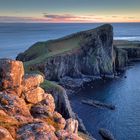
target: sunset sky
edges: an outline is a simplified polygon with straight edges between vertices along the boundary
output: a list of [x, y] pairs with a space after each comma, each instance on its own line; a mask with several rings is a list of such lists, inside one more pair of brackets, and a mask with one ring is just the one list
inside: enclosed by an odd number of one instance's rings
[[97, 22], [140, 22], [140, 0], [0, 0], [0, 22], [33, 22], [58, 23], [65, 22], [69, 23], [74, 22], [84, 22], [82, 23], [88, 22], [92, 23]]

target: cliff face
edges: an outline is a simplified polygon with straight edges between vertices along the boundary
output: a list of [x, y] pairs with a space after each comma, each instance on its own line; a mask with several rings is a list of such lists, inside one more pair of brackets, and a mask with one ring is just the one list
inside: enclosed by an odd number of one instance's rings
[[36, 74], [28, 75], [24, 75], [24, 71], [22, 62], [8, 59], [0, 59], [0, 140], [25, 140], [29, 139], [36, 140], [60, 140], [64, 139], [79, 140], [83, 140], [78, 135], [78, 121], [71, 118], [65, 120], [60, 113], [55, 111], [55, 105], [54, 100], [51, 94], [47, 93], [39, 86], [44, 80], [42, 76]]
[[[39, 70], [44, 73], [48, 80], [59, 80], [66, 76], [74, 78], [81, 78], [86, 76], [101, 75], [112, 75], [113, 73], [113, 45], [112, 47], [113, 39], [113, 30], [111, 25], [104, 25], [100, 27], [93, 30], [86, 31], [75, 34], [64, 38], [65, 41], [64, 46], [65, 48], [65, 44], [68, 44], [72, 45], [69, 41], [73, 42], [75, 37], [76, 39], [77, 37], [75, 48], [70, 47], [73, 48], [69, 50], [65, 52], [57, 54], [56, 55], [45, 58], [38, 60], [39, 56], [35, 58], [38, 55], [30, 52], [31, 48], [24, 53], [21, 54], [16, 58], [23, 61], [26, 61], [25, 65], [31, 70]], [[48, 47], [48, 45], [52, 46], [52, 44], [59, 45], [55, 47], [58, 48], [62, 46], [57, 42], [60, 42], [60, 40], [49, 43], [46, 43], [46, 50]], [[61, 39], [61, 42], [63, 42], [63, 39]]]

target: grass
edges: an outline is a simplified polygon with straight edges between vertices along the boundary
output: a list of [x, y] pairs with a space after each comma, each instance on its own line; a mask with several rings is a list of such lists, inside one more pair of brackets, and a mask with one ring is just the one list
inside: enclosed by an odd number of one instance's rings
[[60, 87], [62, 86], [60, 86], [56, 83], [51, 81], [45, 80], [44, 81], [40, 86], [46, 91], [49, 91], [53, 89], [54, 90], [60, 93], [64, 92], [61, 90], [64, 90]]

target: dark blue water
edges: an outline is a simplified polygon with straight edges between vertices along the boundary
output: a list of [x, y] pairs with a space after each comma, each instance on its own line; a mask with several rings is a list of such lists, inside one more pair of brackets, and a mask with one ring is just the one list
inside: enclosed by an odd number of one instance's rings
[[[74, 111], [80, 116], [84, 123], [87, 129], [93, 136], [98, 140], [102, 139], [98, 133], [99, 128], [105, 128], [111, 131], [114, 135], [117, 140], [140, 140], [140, 63], [136, 63], [133, 67], [128, 69], [121, 78], [104, 81], [100, 80], [97, 81], [91, 85], [86, 87], [86, 88], [77, 94], [71, 96], [70, 99], [71, 100]], [[93, 99], [101, 101], [106, 103], [110, 103], [116, 106], [116, 110], [112, 111], [107, 109], [100, 109], [86, 105], [82, 104], [81, 101], [83, 99]], [[124, 78], [124, 75], [128, 76], [126, 77], [128, 78]]]
[[[24, 23], [26, 24], [21, 23], [15, 24], [17, 23], [11, 24], [5, 24], [0, 23], [0, 58], [5, 57], [9, 57], [14, 58], [16, 57], [18, 53], [22, 52], [28, 48], [33, 44], [38, 41], [45, 41], [51, 39], [55, 39], [72, 33], [80, 31], [94, 28], [100, 25], [102, 24], [99, 24], [53, 24], [43, 24]], [[136, 40], [140, 40], [140, 23], [131, 23], [123, 24], [119, 23], [121, 24], [112, 24], [114, 28], [114, 37], [117, 39], [121, 39]]]

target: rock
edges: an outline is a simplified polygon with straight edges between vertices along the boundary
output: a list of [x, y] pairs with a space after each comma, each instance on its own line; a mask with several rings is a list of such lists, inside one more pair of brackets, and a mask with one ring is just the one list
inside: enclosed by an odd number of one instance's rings
[[51, 125], [50, 127], [47, 123], [37, 122], [35, 123], [33, 123], [22, 126], [17, 132], [17, 140], [58, 140], [57, 137], [56, 137], [54, 132], [55, 130]]
[[1, 109], [7, 114], [10, 116], [12, 116], [16, 118], [19, 122], [24, 123], [32, 121], [32, 118], [30, 113], [26, 105], [25, 101], [17, 96], [12, 94], [8, 94], [5, 92], [0, 92], [0, 109]]
[[63, 140], [84, 140], [77, 135], [72, 133], [67, 132], [69, 131], [64, 130], [60, 130], [56, 132], [56, 136], [57, 134], [58, 139]]
[[[95, 29], [81, 32], [59, 39], [47, 42], [42, 43], [44, 47], [40, 47], [40, 50], [42, 51], [42, 55], [47, 59], [43, 59], [40, 63], [31, 63], [31, 65], [28, 65], [28, 69], [31, 70], [38, 70], [42, 72], [48, 80], [57, 81], [59, 81], [65, 77], [69, 77], [77, 79], [81, 78], [82, 75], [90, 76], [94, 76], [96, 75], [100, 76], [101, 74], [108, 75], [113, 75], [114, 71], [113, 58], [113, 29], [111, 25], [107, 24], [104, 25]], [[71, 44], [72, 40], [77, 40], [74, 38], [80, 38], [73, 44], [77, 46], [76, 47], [72, 46], [74, 48], [73, 49], [64, 53], [63, 52], [53, 56], [49, 57], [45, 57], [49, 52], [48, 47], [52, 50], [50, 45], [60, 47], [62, 46], [60, 44], [64, 43]], [[17, 57], [17, 59], [25, 61], [28, 61], [36, 59], [37, 61], [41, 55], [35, 54], [39, 52], [33, 51], [34, 47], [39, 47], [38, 45], [41, 45], [38, 43], [33, 46]], [[68, 86], [67, 82], [62, 82], [64, 83]], [[74, 86], [74, 83], [70, 85]], [[47, 50], [45, 54], [44, 51]]]
[[89, 100], [82, 100], [82, 103], [85, 104], [99, 108], [106, 108], [112, 110], [116, 109], [115, 108], [115, 106], [110, 104], [104, 103], [101, 102], [96, 100], [92, 100], [88, 99]]
[[54, 112], [53, 117], [54, 122], [57, 124], [56, 129], [59, 130], [64, 129], [65, 125], [66, 125], [66, 121], [65, 120], [60, 113], [56, 112]]
[[0, 140], [14, 140], [8, 130], [0, 126]]
[[25, 96], [25, 100], [29, 103], [35, 104], [43, 100], [44, 98], [45, 100], [45, 93], [43, 89], [39, 87], [36, 88], [27, 92], [22, 95]]
[[5, 90], [5, 89], [13, 91], [19, 95], [21, 94], [21, 86], [22, 78], [24, 74], [24, 70], [22, 62], [18, 61], [16, 61], [8, 59], [0, 59], [0, 90]]
[[[0, 82], [1, 86], [0, 99], [0, 139], [5, 140], [15, 140], [13, 139], [22, 140], [58, 140], [57, 136], [55, 135], [56, 131], [64, 130], [66, 123], [65, 119], [63, 118], [61, 114], [55, 111], [55, 106], [54, 99], [51, 94], [45, 93], [43, 89], [39, 87], [40, 83], [43, 82], [43, 77], [38, 75], [29, 75], [24, 76], [22, 72], [24, 71], [22, 68], [22, 63], [18, 61], [17, 63], [14, 61], [8, 59], [4, 59], [3, 62], [0, 59], [0, 68], [2, 67], [2, 70], [0, 69]], [[72, 125], [77, 122], [76, 121], [70, 122], [68, 121], [69, 125], [66, 129], [70, 131], [67, 134], [69, 138], [75, 140], [73, 139], [78, 140], [80, 137], [74, 132], [78, 131], [73, 129]], [[4, 66], [7, 71], [3, 71]], [[16, 86], [15, 80], [17, 80], [17, 84]], [[21, 76], [20, 74], [19, 72], [21, 72]], [[3, 87], [4, 84], [4, 89]], [[20, 90], [20, 95], [19, 93]]]
[[45, 99], [40, 102], [36, 104], [31, 107], [31, 114], [35, 117], [44, 117], [42, 116], [46, 117], [47, 115], [47, 117], [51, 115], [54, 111], [55, 109], [55, 105], [54, 100], [52, 96], [52, 95], [46, 93], [45, 96], [46, 94], [45, 98], [47, 99]]
[[75, 115], [73, 111], [72, 110], [69, 99], [68, 98], [66, 91], [63, 87], [53, 82], [51, 82], [52, 86], [48, 87], [50, 88], [44, 89], [48, 92], [51, 93], [55, 101], [56, 109], [59, 113], [61, 113], [63, 117], [67, 119], [70, 118], [75, 118]]
[[43, 83], [44, 80], [43, 76], [42, 76], [38, 74], [26, 74], [23, 79], [22, 83], [23, 87], [23, 91], [24, 93], [28, 91], [32, 90], [37, 87], [42, 83]]
[[105, 139], [108, 140], [115, 140], [114, 136], [112, 135], [110, 131], [102, 128], [99, 130], [100, 135]]
[[66, 122], [65, 130], [72, 133], [76, 133], [77, 135], [78, 131], [78, 121], [74, 119], [70, 118], [71, 119], [67, 119]]

